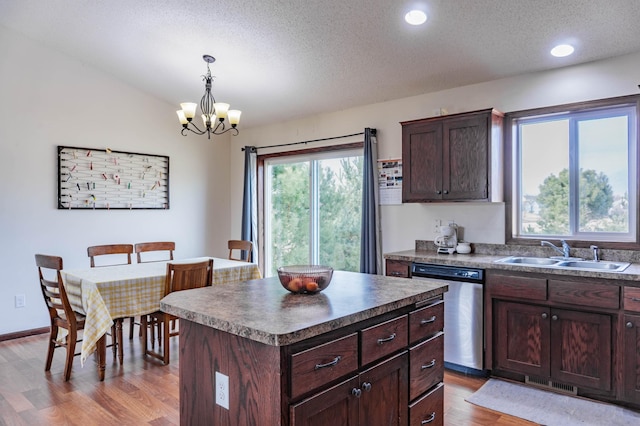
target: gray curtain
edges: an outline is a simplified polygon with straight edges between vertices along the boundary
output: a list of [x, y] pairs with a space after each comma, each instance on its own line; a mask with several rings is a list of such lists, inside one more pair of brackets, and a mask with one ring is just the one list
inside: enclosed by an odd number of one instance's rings
[[[244, 185], [243, 198], [241, 239], [253, 242], [253, 249], [252, 258], [254, 263], [258, 263], [257, 236], [257, 213], [256, 178], [256, 163], [257, 151], [255, 147], [251, 146], [244, 146], [245, 159], [244, 172]], [[243, 250], [241, 258], [246, 259], [247, 254]]]
[[380, 216], [379, 213], [377, 167], [377, 150], [376, 129], [365, 128], [364, 135], [364, 154], [363, 177], [362, 211], [360, 272], [371, 274], [382, 274], [381, 251], [379, 225]]

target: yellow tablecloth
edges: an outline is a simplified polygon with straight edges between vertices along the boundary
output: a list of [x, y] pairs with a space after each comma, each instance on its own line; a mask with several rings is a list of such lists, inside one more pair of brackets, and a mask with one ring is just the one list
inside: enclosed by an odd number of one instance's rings
[[[75, 311], [86, 315], [85, 326], [81, 351], [81, 360], [83, 364], [87, 357], [95, 351], [98, 340], [110, 330], [114, 319], [144, 315], [158, 310], [160, 301], [163, 296], [167, 261], [122, 265], [61, 271], [61, 273], [70, 303]], [[256, 264], [218, 258], [214, 258], [213, 285], [218, 285], [261, 278], [260, 272]], [[174, 260], [173, 263], [189, 263], [210, 259], [204, 257], [188, 259]]]

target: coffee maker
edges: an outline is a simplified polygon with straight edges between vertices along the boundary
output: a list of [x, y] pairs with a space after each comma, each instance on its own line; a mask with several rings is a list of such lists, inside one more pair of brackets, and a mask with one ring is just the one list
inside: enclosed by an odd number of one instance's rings
[[439, 236], [435, 238], [434, 243], [437, 247], [437, 253], [442, 254], [452, 254], [455, 252], [458, 240], [457, 239], [457, 225], [453, 222], [448, 225], [444, 225], [439, 227]]

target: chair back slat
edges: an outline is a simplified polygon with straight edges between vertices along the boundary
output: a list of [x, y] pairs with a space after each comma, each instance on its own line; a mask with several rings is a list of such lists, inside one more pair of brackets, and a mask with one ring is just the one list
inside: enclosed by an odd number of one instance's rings
[[131, 264], [131, 256], [133, 253], [133, 244], [114, 244], [112, 245], [105, 245], [91, 246], [87, 248], [87, 253], [90, 259], [90, 266], [95, 268], [95, 257], [99, 256], [108, 255], [120, 255], [118, 254], [126, 255], [126, 263], [115, 263], [118, 264]]
[[153, 260], [147, 260], [147, 262], [151, 261], [166, 260], [174, 260], [173, 253], [175, 249], [175, 242], [147, 242], [143, 243], [137, 243], [134, 248], [137, 255], [137, 263], [143, 263], [141, 253], [148, 252], [155, 252], [164, 251], [168, 252], [168, 258], [163, 259], [153, 258]]
[[208, 286], [212, 285], [213, 258], [206, 261], [193, 263], [168, 263], [165, 284], [165, 295], [172, 292]]

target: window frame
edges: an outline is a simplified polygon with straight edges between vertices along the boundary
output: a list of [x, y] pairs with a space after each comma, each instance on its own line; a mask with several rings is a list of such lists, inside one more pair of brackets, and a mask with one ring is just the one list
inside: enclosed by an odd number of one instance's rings
[[[640, 138], [639, 134], [640, 122], [640, 94], [575, 103], [505, 113], [504, 130], [505, 139], [504, 154], [504, 191], [505, 213], [505, 242], [509, 245], [539, 245], [542, 239], [550, 239], [543, 237], [522, 238], [514, 236], [516, 221], [517, 200], [514, 200], [514, 193], [516, 182], [515, 168], [518, 160], [517, 154], [516, 121], [522, 118], [592, 110], [626, 106], [632, 106], [636, 107], [635, 150], [635, 165], [636, 173], [640, 174]], [[597, 240], [598, 246], [602, 248], [617, 249], [640, 249], [640, 212], [635, 211], [635, 236], [634, 241], [627, 241]], [[588, 247], [594, 241], [578, 240], [567, 240], [574, 247]], [[636, 205], [636, 211], [640, 203], [640, 183], [636, 181], [636, 187], [634, 193]]]
[[257, 188], [258, 204], [259, 264], [264, 265], [264, 270], [267, 271], [265, 254], [266, 230], [266, 217], [265, 187], [266, 179], [265, 172], [266, 170], [265, 163], [269, 160], [288, 157], [292, 159], [300, 157], [345, 151], [364, 150], [364, 142], [351, 143], [298, 150], [284, 151], [257, 155]]

